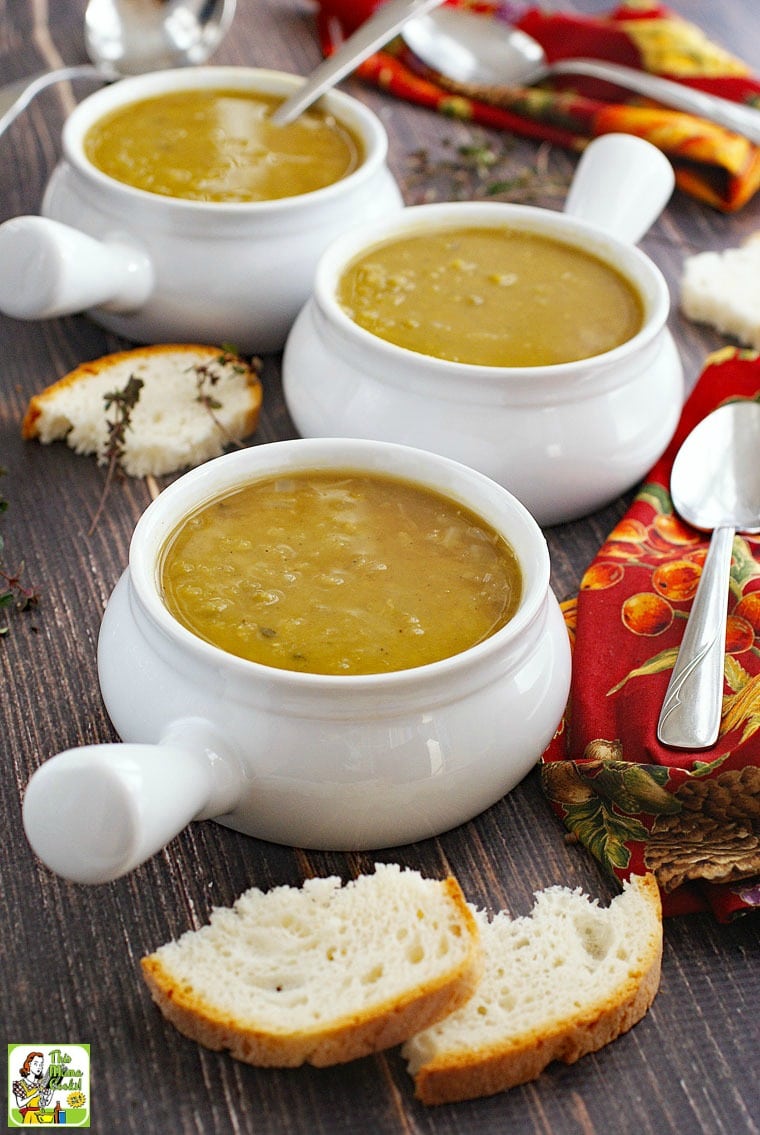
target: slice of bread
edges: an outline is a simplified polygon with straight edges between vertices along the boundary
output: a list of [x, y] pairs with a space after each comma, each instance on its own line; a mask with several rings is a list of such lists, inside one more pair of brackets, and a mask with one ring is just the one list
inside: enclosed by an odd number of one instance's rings
[[250, 436], [257, 424], [262, 398], [261, 384], [253, 366], [215, 346], [192, 344], [170, 344], [137, 348], [112, 354], [81, 365], [31, 399], [21, 426], [22, 437], [48, 443], [62, 438], [79, 454], [97, 454], [103, 464], [111, 411], [107, 413], [104, 396], [123, 391], [132, 375], [143, 382], [125, 437], [120, 465], [130, 476], [165, 475], [220, 455], [230, 442]]
[[226, 1049], [240, 1061], [263, 1066], [332, 1065], [396, 1045], [463, 1004], [471, 996], [482, 971], [482, 956], [475, 919], [455, 879], [431, 880], [397, 866], [377, 864], [374, 874], [361, 876], [343, 886], [338, 878], [311, 878], [299, 889], [281, 886], [265, 893], [255, 888], [244, 893], [231, 908], [215, 909], [209, 924], [161, 947], [142, 961], [143, 975], [163, 1015], [182, 1033], [213, 1050]]
[[639, 1021], [651, 1004], [659, 987], [662, 946], [662, 920], [659, 890], [652, 875], [634, 877], [606, 909], [579, 892], [556, 886], [537, 894], [532, 914], [512, 920], [505, 911], [490, 919], [480, 910], [476, 915], [486, 956], [485, 976], [472, 999], [460, 1010], [408, 1041], [402, 1051], [415, 1082], [415, 1095], [426, 1104], [439, 1104], [490, 1095], [536, 1078], [554, 1059], [570, 1063], [608, 1043]]
[[722, 252], [706, 251], [687, 258], [684, 263], [681, 282], [681, 307], [684, 314], [692, 320], [710, 325], [721, 333], [735, 337], [740, 343], [760, 350], [760, 232], [748, 239], [741, 247], [726, 250]]

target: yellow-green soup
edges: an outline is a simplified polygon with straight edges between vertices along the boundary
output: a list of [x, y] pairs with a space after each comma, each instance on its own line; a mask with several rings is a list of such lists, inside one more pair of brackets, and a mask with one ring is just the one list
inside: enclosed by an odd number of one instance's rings
[[337, 182], [355, 170], [364, 158], [359, 140], [331, 115], [311, 109], [287, 126], [275, 126], [269, 116], [282, 99], [240, 90], [197, 89], [169, 92], [126, 105], [104, 116], [89, 129], [84, 140], [85, 155], [98, 169], [117, 180], [137, 188], [163, 196], [213, 202], [248, 202], [279, 199], [304, 194]]
[[632, 338], [643, 326], [643, 303], [634, 286], [610, 265], [581, 249], [540, 234], [502, 227], [449, 227], [414, 233], [385, 241], [351, 262], [339, 281], [337, 299], [351, 319], [372, 334], [412, 351], [460, 363], [491, 366], [527, 367], [567, 363], [604, 353]]
[[457, 654], [490, 636], [513, 616], [521, 595], [521, 570], [511, 546], [478, 516], [442, 495], [396, 478], [347, 470], [299, 473], [252, 482], [204, 505], [184, 520], [168, 540], [160, 562], [160, 587], [166, 607], [181, 624], [203, 639], [232, 654], [276, 668], [332, 675], [370, 674], [410, 669]]

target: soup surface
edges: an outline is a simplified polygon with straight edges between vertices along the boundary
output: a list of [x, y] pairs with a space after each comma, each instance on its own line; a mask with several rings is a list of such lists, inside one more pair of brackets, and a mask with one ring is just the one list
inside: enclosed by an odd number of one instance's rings
[[409, 669], [453, 655], [487, 638], [513, 616], [521, 595], [521, 573], [515, 554], [501, 536], [471, 512], [435, 492], [392, 477], [349, 471], [299, 473], [250, 483], [201, 507], [181, 524], [167, 542], [160, 567], [160, 586], [167, 609], [190, 631], [228, 652], [276, 668], [324, 674], [368, 674]]
[[130, 104], [107, 114], [90, 128], [84, 139], [85, 155], [98, 169], [117, 180], [152, 193], [172, 197], [215, 202], [246, 202], [277, 199], [308, 193], [338, 181], [355, 170], [364, 158], [359, 140], [333, 117], [315, 109], [305, 112], [292, 124], [280, 127], [270, 122], [270, 114], [282, 99], [240, 90], [199, 89], [169, 92]]
[[453, 361], [479, 365], [522, 367], [565, 363], [601, 354], [627, 341], [642, 328], [644, 306], [635, 288], [615, 269], [583, 250], [542, 235], [503, 227], [449, 227], [408, 234], [382, 243], [352, 262], [339, 280], [337, 300], [352, 320], [376, 336], [413, 351]]

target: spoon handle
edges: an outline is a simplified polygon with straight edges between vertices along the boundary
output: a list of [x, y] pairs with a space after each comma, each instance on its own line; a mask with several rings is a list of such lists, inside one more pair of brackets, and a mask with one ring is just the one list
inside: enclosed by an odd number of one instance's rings
[[570, 59], [552, 63], [549, 69], [552, 74], [578, 74], [607, 81], [644, 95], [677, 109], [697, 115], [742, 135], [754, 143], [760, 143], [760, 111], [659, 77], [620, 65], [601, 63], [585, 59]]
[[82, 79], [90, 79], [105, 83], [117, 77], [92, 64], [84, 64], [60, 68], [8, 84], [0, 89], [0, 136], [4, 133], [16, 118], [29, 104], [36, 95], [48, 87], [58, 82]]
[[351, 72], [363, 61], [392, 38], [409, 19], [426, 13], [440, 4], [443, 0], [390, 0], [376, 10], [374, 14], [365, 22], [334, 52], [323, 61], [296, 92], [282, 103], [270, 117], [278, 125], [285, 125], [292, 121], [323, 94]]
[[660, 714], [657, 735], [662, 743], [676, 748], [703, 749], [710, 747], [717, 740], [721, 718], [728, 593], [734, 528], [721, 527], [714, 530], [696, 594]]

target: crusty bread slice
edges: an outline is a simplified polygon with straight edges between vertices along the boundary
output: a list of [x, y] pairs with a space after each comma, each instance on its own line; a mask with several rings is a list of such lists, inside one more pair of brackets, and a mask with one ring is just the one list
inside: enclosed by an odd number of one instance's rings
[[243, 440], [256, 428], [262, 399], [261, 385], [254, 367], [214, 346], [191, 344], [163, 344], [119, 352], [83, 364], [31, 399], [22, 423], [22, 436], [48, 443], [62, 438], [79, 454], [98, 454], [101, 461], [107, 439], [107, 415], [104, 396], [124, 389], [133, 375], [143, 382], [126, 434], [120, 466], [131, 476], [164, 475], [218, 456], [232, 440]]
[[491, 922], [483, 912], [477, 912], [486, 959], [484, 978], [472, 999], [457, 1012], [406, 1042], [402, 1051], [415, 1082], [415, 1095], [426, 1104], [437, 1104], [490, 1095], [536, 1078], [553, 1059], [571, 1063], [607, 1044], [640, 1020], [651, 1004], [659, 987], [662, 946], [662, 920], [659, 890], [653, 876], [635, 876], [606, 909], [579, 892], [556, 886], [537, 894], [532, 915], [512, 920], [506, 912], [497, 913]]
[[482, 956], [474, 917], [455, 879], [432, 880], [394, 865], [377, 864], [374, 874], [360, 876], [342, 887], [339, 878], [311, 878], [299, 889], [281, 886], [265, 893], [255, 888], [244, 893], [231, 908], [215, 909], [209, 924], [159, 948], [142, 961], [143, 975], [163, 1015], [181, 1032], [210, 1049], [227, 1049], [240, 1061], [263, 1066], [332, 1065], [396, 1045], [459, 1006], [472, 994], [482, 971]]
[[750, 237], [741, 247], [729, 249], [722, 252], [706, 251], [685, 259], [682, 273], [680, 302], [683, 313], [692, 320], [710, 325], [723, 334], [732, 336], [743, 344], [760, 350], [760, 232]]

